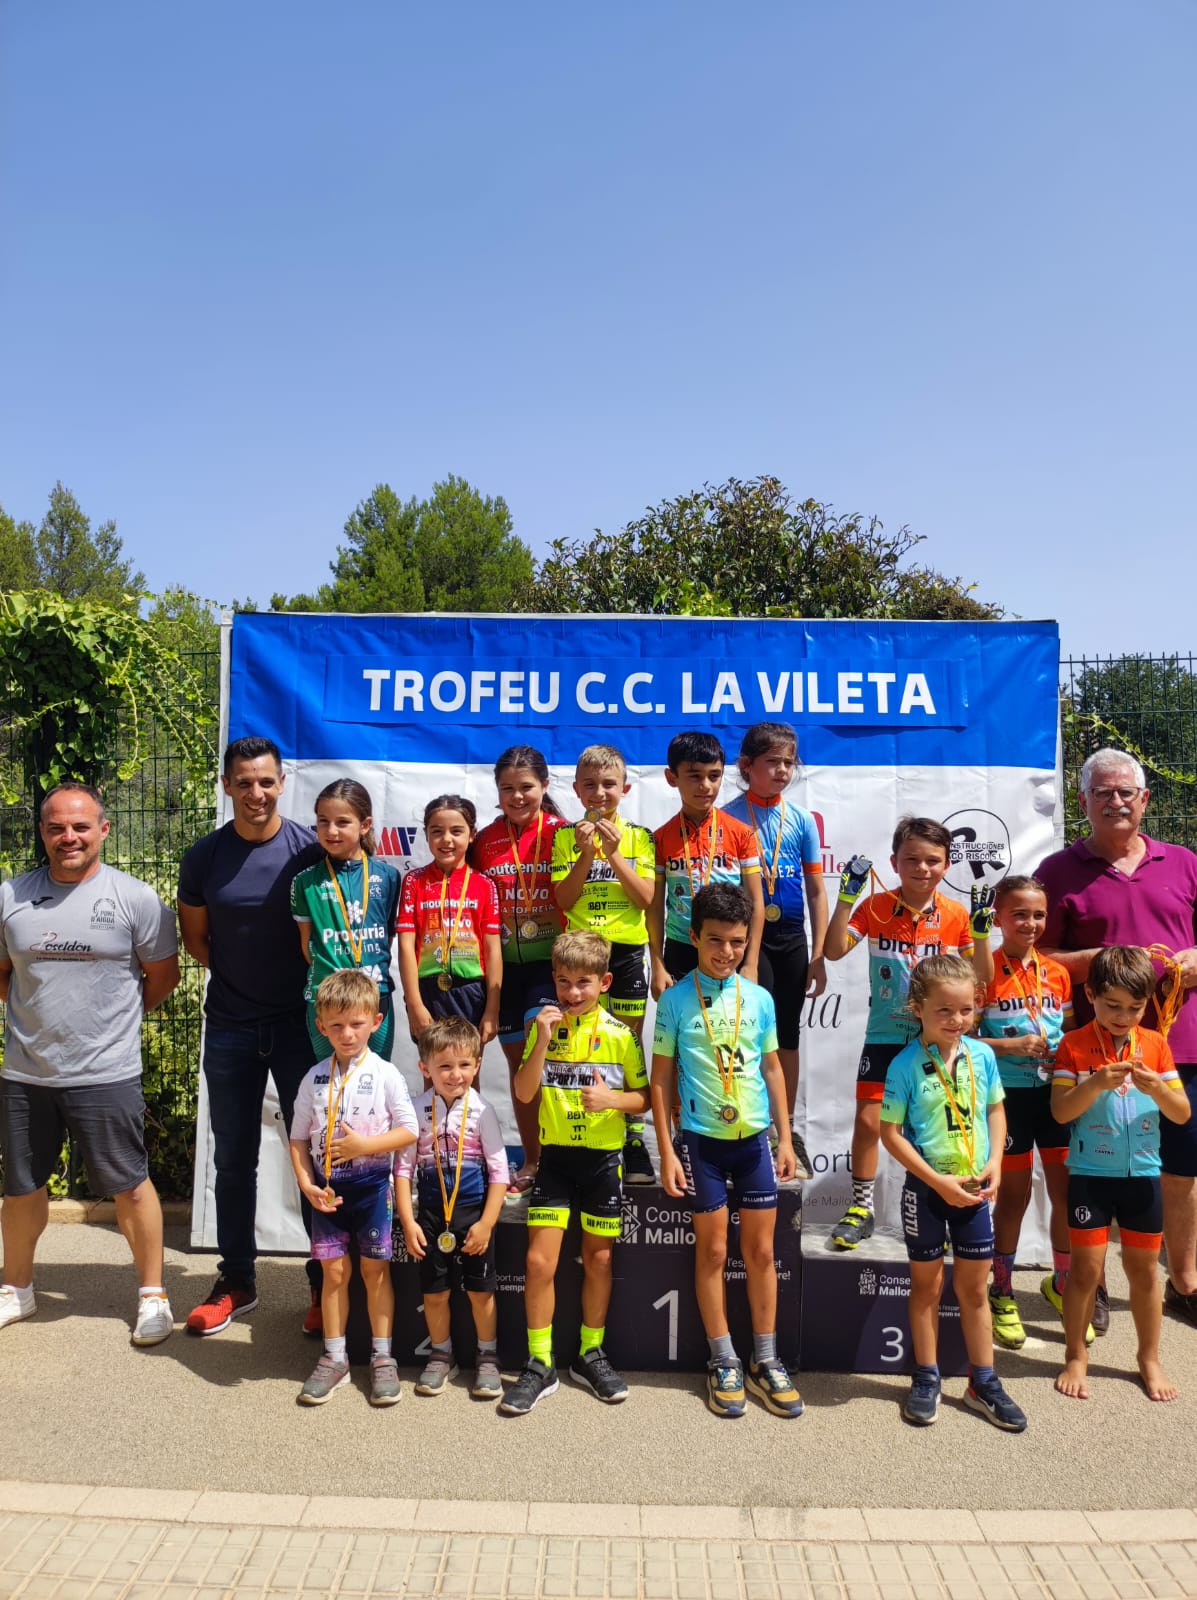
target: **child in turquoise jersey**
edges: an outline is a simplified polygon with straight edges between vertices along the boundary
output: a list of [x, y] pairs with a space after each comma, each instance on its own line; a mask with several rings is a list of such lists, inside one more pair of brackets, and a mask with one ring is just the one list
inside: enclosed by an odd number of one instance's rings
[[[741, 744], [737, 768], [748, 789], [726, 805], [727, 814], [751, 828], [758, 842], [764, 897], [764, 925], [758, 963], [758, 981], [772, 996], [777, 1010], [778, 1053], [786, 1086], [787, 1105], [792, 1122], [797, 1098], [801, 1010], [806, 999], [823, 993], [827, 982], [823, 947], [828, 924], [828, 904], [823, 879], [822, 844], [814, 815], [785, 797], [798, 769], [796, 733], [787, 723], [763, 722], [750, 727]], [[799, 1178], [812, 1175], [804, 1142], [796, 1132], [794, 1138]], [[810, 923], [810, 941], [806, 933], [806, 914]]]
[[989, 1204], [999, 1185], [1005, 1133], [1004, 1094], [994, 1054], [985, 1042], [965, 1037], [975, 1021], [976, 981], [971, 963], [956, 955], [939, 955], [918, 962], [910, 976], [908, 1006], [921, 1031], [894, 1057], [887, 1070], [881, 1113], [881, 1141], [891, 1156], [907, 1169], [901, 1211], [911, 1275], [909, 1315], [916, 1370], [902, 1415], [911, 1423], [924, 1427], [937, 1421], [940, 1396], [937, 1341], [946, 1238], [952, 1240], [954, 1285], [970, 1367], [964, 1403], [1004, 1431], [1022, 1432], [1027, 1417], [1007, 1395], [994, 1371], [992, 1323], [987, 1291], [994, 1244]]
[[308, 1028], [317, 1062], [333, 1053], [328, 1037], [317, 1028], [315, 998], [322, 980], [336, 970], [361, 969], [378, 986], [382, 1022], [370, 1038], [368, 1048], [389, 1061], [393, 1046], [394, 1012], [390, 966], [399, 898], [399, 875], [389, 863], [376, 860], [371, 797], [363, 785], [348, 778], [329, 783], [316, 798], [316, 832], [325, 852], [324, 860], [298, 872], [291, 884], [291, 907], [309, 969], [305, 992]]

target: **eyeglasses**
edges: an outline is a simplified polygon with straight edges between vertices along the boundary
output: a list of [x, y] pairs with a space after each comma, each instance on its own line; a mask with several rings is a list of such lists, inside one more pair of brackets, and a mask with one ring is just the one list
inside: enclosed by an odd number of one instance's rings
[[1091, 796], [1101, 803], [1107, 803], [1115, 798], [1124, 803], [1128, 803], [1136, 798], [1143, 791], [1139, 788], [1120, 788], [1100, 787], [1089, 790]]

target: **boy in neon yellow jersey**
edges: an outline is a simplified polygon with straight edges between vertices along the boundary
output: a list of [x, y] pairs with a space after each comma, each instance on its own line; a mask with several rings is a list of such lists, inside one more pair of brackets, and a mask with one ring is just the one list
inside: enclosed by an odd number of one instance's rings
[[559, 1003], [542, 1007], [530, 1031], [522, 1066], [513, 1081], [518, 1098], [530, 1102], [540, 1090], [541, 1157], [528, 1208], [529, 1237], [525, 1289], [530, 1359], [498, 1408], [504, 1415], [523, 1416], [559, 1385], [551, 1346], [556, 1272], [571, 1211], [577, 1205], [581, 1218], [583, 1271], [581, 1346], [568, 1375], [609, 1405], [626, 1399], [628, 1388], [604, 1353], [602, 1343], [612, 1284], [612, 1251], [621, 1229], [621, 1181], [625, 1115], [643, 1113], [648, 1103], [647, 1078], [639, 1042], [628, 1026], [602, 1008], [599, 1000], [611, 983], [609, 942], [597, 934], [570, 930], [558, 937], [551, 955]]

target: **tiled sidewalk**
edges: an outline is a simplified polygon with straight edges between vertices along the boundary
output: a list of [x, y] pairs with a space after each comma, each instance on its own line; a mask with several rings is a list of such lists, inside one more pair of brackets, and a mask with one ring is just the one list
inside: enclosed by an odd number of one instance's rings
[[[777, 1510], [432, 1502], [165, 1493], [0, 1482], [0, 1600], [226, 1600], [230, 1597], [298, 1596], [303, 1600], [376, 1600], [439, 1596], [484, 1600], [535, 1600], [539, 1596], [632, 1600], [1030, 1600], [1162, 1600], [1197, 1595], [1197, 1514], [1191, 1511], [1099, 1514]], [[613, 1523], [626, 1527], [627, 1537], [610, 1537]]]

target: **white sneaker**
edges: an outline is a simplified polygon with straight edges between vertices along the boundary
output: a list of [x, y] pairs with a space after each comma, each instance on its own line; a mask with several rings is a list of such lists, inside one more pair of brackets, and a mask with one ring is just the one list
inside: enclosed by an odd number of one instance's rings
[[36, 1309], [36, 1300], [31, 1290], [27, 1298], [24, 1302], [15, 1288], [9, 1285], [0, 1285], [0, 1327], [33, 1315]]
[[158, 1344], [170, 1336], [173, 1331], [173, 1316], [169, 1301], [165, 1296], [147, 1295], [140, 1297], [132, 1341], [133, 1345], [146, 1346]]

